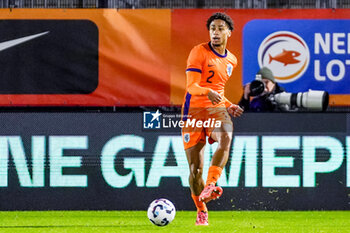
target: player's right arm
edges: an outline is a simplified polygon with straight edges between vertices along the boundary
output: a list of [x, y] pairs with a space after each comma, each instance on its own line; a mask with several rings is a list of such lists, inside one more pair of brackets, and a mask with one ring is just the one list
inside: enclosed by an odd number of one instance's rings
[[187, 61], [187, 68], [186, 72], [187, 82], [187, 91], [192, 95], [207, 95], [209, 99], [214, 105], [218, 103], [222, 100], [222, 97], [215, 91], [210, 88], [200, 86], [200, 82], [202, 77], [202, 70], [203, 64], [205, 61], [205, 57], [201, 51], [199, 46], [195, 46], [191, 51]]
[[201, 78], [201, 73], [191, 71], [187, 71], [186, 73], [187, 79], [187, 91], [192, 95], [207, 95], [209, 99], [213, 104], [214, 105], [219, 103], [222, 99], [222, 98], [215, 90], [214, 92], [211, 88], [203, 87], [199, 86]]

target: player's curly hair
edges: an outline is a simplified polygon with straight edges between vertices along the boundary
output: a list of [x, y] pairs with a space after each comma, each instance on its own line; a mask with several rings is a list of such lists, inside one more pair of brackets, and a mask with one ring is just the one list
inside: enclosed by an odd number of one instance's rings
[[206, 25], [208, 30], [209, 30], [211, 22], [214, 20], [219, 19], [225, 21], [228, 26], [230, 31], [233, 31], [234, 27], [233, 24], [234, 26], [233, 19], [232, 21], [231, 17], [224, 13], [218, 12], [216, 13], [215, 13], [210, 17], [208, 18], [207, 23]]

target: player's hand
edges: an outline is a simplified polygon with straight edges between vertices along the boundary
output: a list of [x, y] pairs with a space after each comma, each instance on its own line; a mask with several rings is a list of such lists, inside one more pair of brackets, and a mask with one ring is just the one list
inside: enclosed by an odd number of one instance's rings
[[222, 100], [222, 98], [216, 91], [210, 90], [208, 94], [208, 97], [210, 101], [211, 101], [213, 105], [215, 105], [221, 102]]
[[244, 110], [238, 105], [234, 104], [231, 104], [227, 109], [228, 113], [232, 116], [234, 117], [238, 117], [242, 115]]

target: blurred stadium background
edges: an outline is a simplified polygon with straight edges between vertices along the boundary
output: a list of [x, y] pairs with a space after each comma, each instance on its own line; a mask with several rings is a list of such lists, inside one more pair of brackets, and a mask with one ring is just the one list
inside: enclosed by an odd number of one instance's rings
[[[0, 112], [0, 210], [145, 210], [153, 199], [164, 197], [173, 201], [178, 210], [194, 210], [188, 186], [188, 169], [179, 129], [146, 129], [147, 116], [160, 109], [164, 121], [179, 114], [184, 91], [184, 70], [188, 53], [195, 44], [207, 41], [207, 34], [204, 24], [207, 17], [217, 11], [225, 11], [234, 19], [236, 27], [228, 48], [239, 57], [240, 66], [234, 73], [235, 80], [228, 84], [227, 95], [234, 102], [238, 103], [248, 72], [257, 72], [256, 49], [245, 36], [254, 37], [254, 23], [260, 20], [297, 20], [297, 24], [283, 29], [283, 22], [275, 30], [289, 30], [294, 27], [305, 28], [302, 36], [313, 53], [313, 33], [333, 34], [330, 55], [319, 56], [315, 52], [311, 59], [322, 61], [318, 75], [326, 80], [315, 88], [328, 89], [331, 95], [329, 108], [324, 112], [262, 113], [247, 113], [239, 119], [234, 119], [235, 129], [229, 161], [219, 184], [225, 188], [223, 197], [208, 207], [213, 210], [239, 211], [244, 210], [350, 210], [350, 99], [349, 90], [350, 18], [350, 0], [187, 0], [183, 1], [147, 0], [0, 0], [0, 42], [28, 35], [38, 35], [42, 40], [33, 40], [33, 44], [15, 47], [11, 50], [1, 51]], [[293, 90], [305, 91], [315, 84], [302, 77], [300, 82], [289, 86]], [[205, 170], [209, 165], [209, 159], [215, 149], [214, 145], [206, 148]], [[338, 60], [331, 65], [339, 65], [338, 70], [325, 72], [329, 59]], [[11, 227], [12, 216], [3, 224], [1, 230]], [[261, 29], [254, 40], [260, 40], [266, 36]], [[324, 232], [338, 232], [327, 225]], [[340, 221], [341, 232], [349, 226]], [[344, 78], [339, 76], [344, 63]], [[267, 34], [275, 29], [269, 24]], [[250, 49], [254, 56], [245, 52]], [[325, 49], [327, 45], [318, 45]]]

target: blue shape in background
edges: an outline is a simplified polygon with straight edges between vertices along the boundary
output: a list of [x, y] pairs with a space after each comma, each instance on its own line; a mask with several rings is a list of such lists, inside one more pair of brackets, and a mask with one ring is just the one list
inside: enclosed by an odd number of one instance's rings
[[[345, 43], [340, 48], [347, 51], [348, 43], [347, 34], [350, 33], [350, 20], [252, 20], [245, 25], [243, 31], [243, 84], [250, 82], [254, 79], [257, 72], [260, 68], [258, 62], [257, 54], [260, 45], [265, 38], [272, 33], [279, 31], [289, 31], [298, 34], [307, 43], [310, 53], [310, 61], [307, 69], [302, 77], [290, 83], [280, 83], [289, 92], [295, 92], [308, 91], [309, 89], [318, 90], [323, 90], [327, 91], [331, 94], [350, 94], [350, 65], [345, 65], [345, 61], [346, 59], [350, 60], [350, 54], [335, 54], [332, 50], [332, 33], [345, 33], [346, 37], [339, 39]], [[319, 72], [321, 76], [326, 76], [326, 64], [333, 59], [337, 59], [343, 61], [345, 68], [345, 74], [343, 79], [339, 81], [333, 81], [326, 77], [326, 81], [319, 81], [314, 78], [314, 60], [320, 60], [320, 70]], [[322, 48], [320, 50], [320, 54], [314, 54], [314, 37], [315, 33], [320, 33], [324, 36], [326, 32], [331, 34], [331, 39], [330, 54], [323, 54]], [[333, 74], [337, 75], [339, 71], [335, 65], [333, 69]]]

